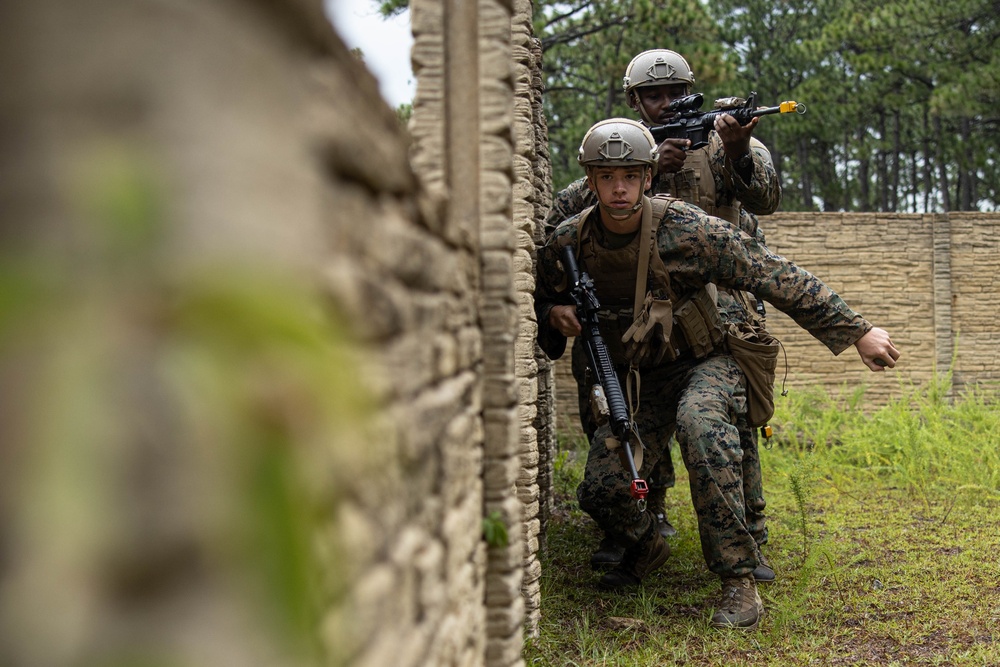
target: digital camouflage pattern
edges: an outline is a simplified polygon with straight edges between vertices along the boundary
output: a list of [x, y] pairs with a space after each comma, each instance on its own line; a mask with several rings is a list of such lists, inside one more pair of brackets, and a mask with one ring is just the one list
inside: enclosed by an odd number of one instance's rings
[[[745, 291], [765, 300], [788, 315], [835, 354], [839, 354], [871, 329], [872, 325], [855, 312], [830, 288], [814, 275], [771, 251], [759, 241], [720, 219], [709, 216], [695, 206], [678, 201], [670, 203], [656, 234], [657, 250], [670, 276], [673, 289], [681, 298], [711, 282], [719, 286]], [[568, 221], [560, 226], [538, 253], [536, 304], [547, 313], [553, 303], [572, 304], [568, 294], [556, 293], [555, 286], [562, 284], [564, 277], [558, 258], [558, 247], [566, 244], [576, 245], [577, 226]], [[539, 326], [547, 326], [547, 318]]]
[[[646, 447], [641, 475], [657, 467], [660, 458], [670, 454], [658, 441], [650, 441], [656, 435], [676, 430], [689, 476], [691, 496], [699, 521], [699, 534], [706, 563], [711, 571], [725, 577], [749, 574], [757, 567], [757, 544], [745, 516], [744, 455], [737, 426], [745, 420], [746, 402], [742, 371], [731, 356], [722, 353], [697, 362], [691, 359], [659, 367], [643, 373], [637, 426]], [[616, 453], [604, 446], [605, 439], [611, 435], [609, 425], [598, 428], [590, 448], [584, 480], [577, 489], [579, 503], [603, 528], [624, 544], [633, 544], [649, 531], [654, 519], [649, 512], [640, 512], [628, 492], [630, 477]]]
[[[639, 412], [635, 415], [640, 433], [648, 449], [642, 469], [651, 471], [669, 451], [666, 445], [674, 428], [691, 480], [691, 488], [707, 565], [721, 576], [736, 576], [752, 572], [757, 563], [755, 550], [765, 537], [763, 525], [763, 501], [756, 443], [745, 419], [745, 390], [742, 372], [729, 354], [717, 354], [701, 361], [681, 359], [643, 372]], [[656, 237], [657, 249], [671, 278], [672, 288], [682, 296], [708, 283], [752, 292], [782, 310], [837, 355], [869, 331], [872, 326], [815, 276], [767, 249], [760, 241], [689, 204], [672, 202], [659, 226]], [[629, 480], [617, 455], [606, 451], [607, 425], [594, 434], [585, 479], [578, 490], [580, 502], [605, 531], [631, 544], [647, 531], [651, 518], [638, 512], [628, 490]], [[557, 290], [564, 278], [558, 259], [558, 246], [576, 243], [577, 227], [571, 219], [559, 227], [538, 254], [536, 305], [539, 313], [540, 339], [560, 335], [549, 327], [547, 313], [556, 303], [571, 304], [568, 295]], [[613, 360], [624, 368], [624, 359]]]
[[[768, 538], [765, 512], [766, 507], [756, 431], [743, 421], [737, 425], [742, 449], [743, 485], [743, 499], [745, 503], [745, 518], [748, 530], [758, 546], [766, 545]], [[639, 431], [646, 447], [656, 448], [659, 453], [655, 465], [645, 465], [643, 476], [649, 486], [650, 490], [672, 488], [677, 480], [670, 449], [674, 431], [672, 426], [655, 431]], [[579, 407], [583, 429], [592, 442], [598, 427], [590, 407], [589, 388], [593, 381], [590, 377], [584, 352], [580, 343], [572, 346], [572, 372], [577, 383]], [[619, 382], [625, 387], [625, 376], [619, 373]], [[649, 399], [643, 396], [641, 401], [656, 400], [660, 398]]]
[[[590, 388], [594, 381], [588, 368], [586, 355], [581, 339], [575, 339], [571, 351], [571, 367], [578, 391], [578, 402], [581, 426], [589, 440], [592, 440], [598, 427], [590, 405]], [[669, 430], [654, 435], [663, 441], [659, 444], [666, 452], [659, 459], [658, 465], [643, 476], [650, 489], [659, 489], [672, 488], [676, 482], [676, 474], [669, 449], [673, 431]], [[621, 386], [625, 386], [625, 375], [618, 373]], [[654, 434], [650, 434], [646, 445], [650, 445]], [[647, 437], [641, 430], [640, 433], [645, 441]], [[762, 528], [758, 534], [764, 535]]]
[[[757, 141], [753, 142], [753, 172], [749, 183], [744, 182], [726, 163], [724, 147], [717, 133], [713, 131], [709, 133], [709, 144], [693, 152], [704, 152], [715, 181], [715, 198], [720, 205], [732, 205], [734, 201], [742, 202], [738, 224], [743, 231], [756, 237], [762, 245], [766, 238], [755, 214], [767, 215], [777, 209], [781, 196], [780, 184], [771, 162], [759, 151], [767, 149]], [[741, 432], [746, 459], [757, 467], [747, 469], [747, 518], [759, 546], [767, 542], [765, 506], [756, 431], [747, 425]], [[563, 222], [576, 217], [585, 209], [597, 204], [597, 196], [586, 186], [586, 178], [580, 178], [555, 195], [551, 211], [545, 223], [544, 234], [546, 238]], [[588, 438], [592, 437], [596, 426], [590, 413], [589, 383], [586, 379], [586, 359], [579, 341], [575, 341], [572, 350], [573, 373], [577, 383], [581, 424]], [[723, 324], [746, 322], [751, 316], [740, 301], [727, 292], [719, 290], [718, 305]], [[651, 471], [647, 480], [651, 488], [672, 488], [676, 479], [673, 461], [668, 451], [657, 468]], [[651, 193], [666, 193], [671, 179], [659, 178], [654, 181]], [[661, 435], [664, 447], [669, 447], [673, 431]]]
[[[767, 215], [774, 212], [780, 204], [781, 193], [779, 180], [770, 160], [765, 158], [761, 151], [766, 152], [766, 148], [756, 140], [752, 142], [753, 168], [751, 182], [745, 183], [726, 163], [724, 147], [718, 133], [712, 131], [709, 135], [709, 144], [691, 153], [702, 152], [708, 154], [709, 165], [714, 178], [717, 205], [729, 206], [738, 201], [742, 204], [738, 224], [741, 230], [757, 238], [762, 245], [767, 242], [756, 215]], [[587, 208], [597, 204], [597, 196], [587, 187], [586, 178], [579, 178], [554, 196], [552, 208], [544, 224], [543, 234], [545, 239], [563, 222], [576, 216]], [[729, 294], [720, 291], [718, 304], [724, 323], [747, 321], [748, 315], [740, 303]], [[671, 178], [658, 177], [654, 179], [650, 194], [670, 194], [668, 185]], [[681, 193], [673, 195], [686, 199]]]
[[[766, 147], [756, 138], [751, 138], [751, 152], [753, 168], [750, 180], [745, 182], [727, 163], [723, 142], [716, 131], [709, 132], [709, 144], [691, 153], [702, 151], [707, 154], [710, 169], [713, 175], [716, 195], [716, 204], [720, 206], [732, 205], [737, 200], [741, 203], [745, 214], [768, 215], [776, 211], [781, 201], [780, 183]], [[756, 221], [744, 220], [742, 215], [739, 224], [740, 228], [752, 235], [756, 228]], [[658, 188], [667, 189], [666, 183], [654, 185]], [[686, 198], [680, 193], [675, 193], [679, 198]]]

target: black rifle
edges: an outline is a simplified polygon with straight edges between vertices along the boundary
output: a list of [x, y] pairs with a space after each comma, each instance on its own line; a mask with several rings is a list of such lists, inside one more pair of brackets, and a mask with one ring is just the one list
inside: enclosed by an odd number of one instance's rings
[[806, 111], [805, 105], [792, 101], [786, 101], [775, 107], [757, 108], [757, 92], [751, 92], [743, 105], [728, 109], [718, 109], [706, 112], [700, 111], [703, 101], [703, 94], [697, 93], [672, 101], [667, 109], [676, 113], [666, 124], [649, 128], [657, 144], [668, 138], [691, 139], [690, 149], [696, 149], [707, 144], [709, 132], [714, 128], [715, 120], [722, 114], [729, 114], [742, 126], [747, 125], [753, 118], [771, 114], [796, 112], [803, 115]]
[[582, 338], [590, 369], [594, 375], [595, 383], [591, 391], [594, 415], [599, 424], [608, 419], [613, 435], [621, 445], [627, 466], [632, 478], [630, 489], [631, 496], [638, 501], [640, 511], [645, 511], [648, 484], [640, 477], [636, 468], [631, 447], [632, 436], [636, 433], [620, 384], [608, 351], [599, 330], [597, 313], [600, 307], [591, 277], [585, 272], [579, 272], [572, 245], [562, 247], [562, 263], [568, 277], [570, 295], [576, 305], [576, 314], [582, 329]]

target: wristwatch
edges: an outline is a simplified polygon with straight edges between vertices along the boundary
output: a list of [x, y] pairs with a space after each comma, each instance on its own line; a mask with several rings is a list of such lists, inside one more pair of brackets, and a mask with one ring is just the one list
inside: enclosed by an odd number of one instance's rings
[[752, 170], [753, 162], [752, 152], [748, 152], [736, 160], [734, 163], [736, 170], [740, 172], [747, 172]]

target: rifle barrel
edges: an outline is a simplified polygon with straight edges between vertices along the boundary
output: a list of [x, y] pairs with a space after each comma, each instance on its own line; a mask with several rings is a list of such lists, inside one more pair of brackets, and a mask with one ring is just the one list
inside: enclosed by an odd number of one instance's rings
[[777, 106], [764, 108], [755, 110], [750, 114], [751, 118], [765, 115], [783, 113], [788, 113], [795, 112], [801, 114], [807, 113], [805, 105], [794, 101], [785, 101]]

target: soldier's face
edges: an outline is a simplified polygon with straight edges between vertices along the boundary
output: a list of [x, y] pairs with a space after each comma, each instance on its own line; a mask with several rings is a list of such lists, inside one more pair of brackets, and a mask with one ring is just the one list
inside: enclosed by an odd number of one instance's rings
[[644, 191], [650, 187], [651, 181], [651, 174], [649, 169], [638, 167], [596, 167], [588, 170], [587, 186], [596, 193], [601, 203], [609, 209], [626, 211], [636, 204]]
[[687, 95], [689, 90], [687, 84], [680, 83], [656, 86], [640, 87], [635, 90], [636, 95], [632, 97], [632, 108], [643, 116], [648, 122], [659, 124], [666, 123], [675, 113], [666, 110], [670, 103]]

